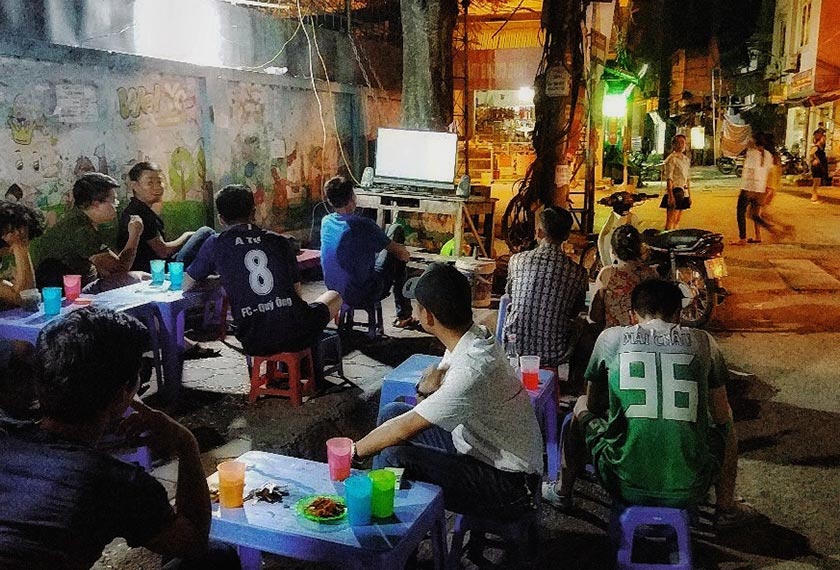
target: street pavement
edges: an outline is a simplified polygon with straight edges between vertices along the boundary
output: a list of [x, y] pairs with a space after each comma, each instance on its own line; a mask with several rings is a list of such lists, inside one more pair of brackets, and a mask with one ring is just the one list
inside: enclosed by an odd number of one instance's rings
[[[768, 208], [776, 218], [796, 227], [795, 236], [748, 246], [727, 246], [724, 252], [730, 273], [723, 284], [731, 293], [708, 326], [720, 344], [732, 372], [729, 386], [740, 447], [738, 493], [771, 519], [769, 524], [717, 536], [710, 531], [708, 509], [703, 509], [695, 540], [695, 567], [712, 570], [761, 569], [783, 570], [840, 569], [840, 392], [836, 387], [840, 358], [840, 302], [836, 293], [840, 286], [840, 188], [823, 189], [824, 203], [812, 206], [807, 188], [788, 186]], [[187, 362], [185, 376], [186, 394], [178, 416], [199, 438], [208, 475], [219, 461], [254, 448], [324, 461], [324, 440], [335, 435], [361, 436], [373, 426], [382, 376], [412, 353], [442, 353], [442, 347], [424, 333], [399, 331], [387, 325], [394, 317], [392, 301], [383, 302], [388, 339], [371, 344], [359, 335], [345, 347], [345, 373], [358, 387], [320, 396], [295, 409], [285, 399], [268, 399], [246, 406], [247, 371], [234, 339], [209, 344], [223, 349], [221, 358]], [[606, 535], [608, 499], [596, 484], [581, 481], [576, 512], [570, 517], [545, 507], [539, 555], [521, 567], [601, 570], [612, 566], [612, 557]], [[698, 227], [722, 232], [729, 242], [737, 237], [735, 210], [739, 178], [722, 176], [708, 168], [695, 170], [692, 208], [684, 214], [682, 227]], [[156, 568], [159, 558], [141, 549], [129, 550], [122, 541], [114, 541], [95, 568]], [[661, 228], [665, 217], [656, 200], [637, 207], [643, 226]], [[173, 494], [177, 465], [168, 462], [154, 472]], [[275, 557], [266, 557], [265, 568], [323, 568]], [[495, 311], [476, 310], [477, 320], [493, 325]], [[323, 282], [306, 283], [307, 299], [323, 290]], [[429, 548], [420, 550], [418, 568], [430, 568]], [[498, 568], [513, 568], [496, 553], [491, 558]], [[660, 184], [649, 184], [645, 192], [661, 192]], [[608, 213], [601, 207], [597, 221]], [[464, 568], [477, 568], [466, 560]]]

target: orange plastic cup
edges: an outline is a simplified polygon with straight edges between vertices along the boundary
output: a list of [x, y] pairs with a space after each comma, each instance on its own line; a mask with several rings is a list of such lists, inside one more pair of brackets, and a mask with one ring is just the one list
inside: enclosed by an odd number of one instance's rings
[[226, 461], [218, 464], [219, 486], [219, 501], [221, 506], [227, 508], [238, 508], [243, 506], [243, 500], [246, 463], [237, 461]]

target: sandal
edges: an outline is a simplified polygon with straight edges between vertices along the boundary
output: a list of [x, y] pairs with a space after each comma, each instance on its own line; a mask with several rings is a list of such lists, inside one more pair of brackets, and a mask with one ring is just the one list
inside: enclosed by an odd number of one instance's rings
[[541, 495], [543, 500], [565, 514], [573, 512], [574, 508], [573, 499], [571, 495], [560, 494], [557, 492], [555, 482], [543, 482], [541, 488]]
[[222, 355], [220, 350], [203, 347], [198, 344], [195, 344], [183, 352], [183, 356], [184, 360], [194, 360], [218, 357]]
[[748, 240], [747, 238], [747, 243], [752, 244], [761, 244], [763, 240], [759, 239], [749, 238]]
[[419, 321], [413, 317], [409, 317], [404, 319], [397, 318], [393, 321], [392, 325], [396, 328], [407, 330], [422, 330], [422, 328]]

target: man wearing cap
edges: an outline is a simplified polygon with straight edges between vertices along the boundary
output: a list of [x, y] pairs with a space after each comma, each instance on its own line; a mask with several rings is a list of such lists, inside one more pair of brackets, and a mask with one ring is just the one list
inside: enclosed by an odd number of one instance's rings
[[407, 478], [433, 483], [442, 487], [447, 509], [460, 513], [502, 519], [516, 518], [535, 507], [534, 497], [542, 469], [542, 436], [530, 401], [489, 330], [473, 323], [470, 288], [467, 279], [452, 266], [433, 264], [420, 277], [407, 280], [403, 292], [407, 298], [416, 299], [419, 319], [424, 329], [438, 338], [447, 348], [441, 364], [427, 370], [417, 388], [418, 403], [415, 407], [399, 402], [390, 403], [381, 409], [377, 428], [353, 445], [355, 456], [361, 458], [376, 455], [373, 467], [403, 467]]

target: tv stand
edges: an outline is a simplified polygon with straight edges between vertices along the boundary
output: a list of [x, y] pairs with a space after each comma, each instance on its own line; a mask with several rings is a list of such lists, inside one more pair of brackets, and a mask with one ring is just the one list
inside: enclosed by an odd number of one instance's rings
[[[355, 188], [358, 207], [375, 209], [377, 213], [376, 221], [383, 229], [394, 220], [399, 212], [427, 214], [441, 214], [454, 216], [454, 250], [457, 256], [461, 254], [463, 236], [465, 229], [474, 235], [479, 244], [483, 256], [492, 257], [494, 211], [497, 199], [478, 196], [462, 197], [451, 195], [438, 195], [420, 191], [374, 190]], [[479, 228], [483, 234], [479, 234]]]

